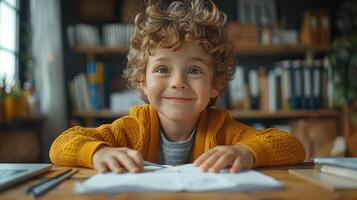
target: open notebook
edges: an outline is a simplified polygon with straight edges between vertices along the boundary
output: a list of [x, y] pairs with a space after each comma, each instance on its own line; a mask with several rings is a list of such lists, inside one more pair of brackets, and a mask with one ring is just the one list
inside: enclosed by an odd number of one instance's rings
[[270, 177], [256, 171], [251, 170], [233, 174], [223, 170], [219, 174], [209, 173], [202, 173], [199, 169], [192, 166], [192, 164], [177, 166], [171, 166], [166, 168], [162, 168], [145, 166], [145, 172], [134, 174], [130, 173], [118, 174], [112, 173], [98, 174], [81, 183], [77, 183], [75, 187], [75, 191], [81, 193], [107, 193], [130, 192], [136, 191], [141, 192], [171, 192], [186, 191], [191, 192], [214, 191], [252, 191], [278, 189], [282, 187], [282, 183]]

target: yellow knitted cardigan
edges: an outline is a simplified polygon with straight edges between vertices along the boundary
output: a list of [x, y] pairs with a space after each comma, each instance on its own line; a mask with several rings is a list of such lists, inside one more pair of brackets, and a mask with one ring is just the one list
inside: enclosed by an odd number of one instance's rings
[[[156, 162], [157, 160], [159, 144], [159, 119], [156, 111], [152, 106], [147, 105], [135, 106], [130, 109], [129, 115], [123, 117], [116, 120], [110, 124], [105, 124], [95, 128], [73, 127], [62, 133], [53, 143], [49, 152], [51, 161], [56, 165], [69, 166], [77, 166], [93, 168], [92, 157], [96, 150], [101, 146], [106, 145], [112, 147], [126, 147], [138, 150], [142, 154], [144, 159], [149, 161]], [[242, 144], [249, 148], [253, 153], [255, 160], [255, 166], [271, 166], [293, 164], [301, 163], [305, 157], [305, 151], [301, 143], [294, 137], [278, 129], [268, 129], [260, 131], [233, 120], [226, 111], [213, 108], [208, 108], [201, 113], [199, 118], [193, 147], [191, 151], [192, 162], [205, 152], [218, 145], [235, 145]]]

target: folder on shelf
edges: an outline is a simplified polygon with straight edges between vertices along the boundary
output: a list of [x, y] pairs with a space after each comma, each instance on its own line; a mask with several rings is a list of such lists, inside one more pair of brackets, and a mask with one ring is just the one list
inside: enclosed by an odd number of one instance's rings
[[314, 78], [313, 76], [314, 88], [313, 92], [314, 98], [314, 107], [315, 109], [323, 107], [322, 106], [322, 99], [321, 95], [322, 91], [322, 72], [321, 61], [319, 60], [315, 60], [314, 63]]
[[291, 83], [291, 108], [294, 109], [298, 109], [300, 108], [301, 92], [301, 82], [300, 69], [300, 64], [298, 60], [296, 60], [291, 63], [290, 71]]

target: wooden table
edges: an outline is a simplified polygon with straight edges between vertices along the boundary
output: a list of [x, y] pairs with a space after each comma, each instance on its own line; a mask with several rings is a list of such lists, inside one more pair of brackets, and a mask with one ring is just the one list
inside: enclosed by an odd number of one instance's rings
[[[174, 200], [185, 199], [189, 200], [193, 199], [208, 200], [229, 200], [262, 199], [266, 200], [281, 199], [310, 199], [315, 200], [322, 199], [326, 200], [335, 199], [357, 199], [357, 190], [338, 191], [332, 192], [325, 189], [319, 186], [303, 180], [295, 176], [288, 173], [287, 168], [281, 167], [279, 168], [274, 168], [256, 169], [259, 171], [275, 178], [278, 180], [283, 182], [284, 188], [280, 190], [260, 192], [216, 192], [194, 193], [183, 192], [177, 193], [123, 193], [114, 195], [100, 194], [77, 194], [73, 191], [75, 182], [82, 181], [94, 174], [95, 174], [95, 171], [90, 169], [82, 169], [70, 179], [67, 180], [38, 199], [63, 200], [98, 199], [143, 200]], [[64, 167], [54, 167], [50, 172], [17, 185], [1, 192], [0, 193], [0, 199], [12, 199], [16, 200], [27, 199], [34, 199], [32, 196], [26, 195], [24, 191], [29, 186], [64, 170]]]

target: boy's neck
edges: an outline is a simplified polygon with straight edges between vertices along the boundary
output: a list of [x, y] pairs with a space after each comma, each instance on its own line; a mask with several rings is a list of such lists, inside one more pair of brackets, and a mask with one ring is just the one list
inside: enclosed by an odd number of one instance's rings
[[170, 141], [174, 142], [178, 142], [187, 140], [190, 136], [192, 132], [192, 131], [195, 127], [199, 117], [199, 115], [193, 119], [188, 119], [184, 121], [177, 121], [171, 120], [164, 116], [159, 113], [159, 116], [160, 124], [165, 133], [165, 137]]

